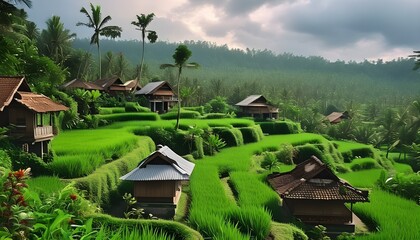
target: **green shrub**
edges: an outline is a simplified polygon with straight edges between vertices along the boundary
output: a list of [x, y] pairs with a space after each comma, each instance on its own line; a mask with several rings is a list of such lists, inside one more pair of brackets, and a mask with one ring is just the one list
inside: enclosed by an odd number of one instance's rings
[[12, 169], [12, 163], [10, 158], [6, 151], [5, 151], [1, 149], [0, 150], [0, 167], [3, 167], [7, 169]]
[[115, 113], [117, 114], [103, 115], [98, 115], [98, 118], [104, 120], [111, 122], [128, 121], [140, 120], [147, 121], [155, 121], [159, 120], [159, 115], [156, 113]]
[[239, 146], [243, 144], [244, 143], [243, 140], [242, 134], [240, 130], [235, 128], [219, 127], [215, 127], [211, 129], [214, 131], [213, 132], [219, 135], [219, 137], [223, 139], [226, 143], [226, 146], [230, 147], [235, 146]]
[[279, 163], [276, 156], [273, 152], [265, 152], [264, 155], [264, 157], [261, 163], [261, 167], [268, 170], [271, 170], [279, 165]]
[[275, 152], [276, 157], [278, 160], [279, 161], [286, 164], [293, 164], [293, 158], [295, 154], [295, 150], [293, 146], [291, 144], [283, 143], [285, 144], [281, 144], [279, 150]]
[[210, 113], [206, 114], [201, 118], [206, 119], [219, 119], [228, 118], [232, 118], [232, 116], [228, 114], [222, 113]]
[[261, 129], [259, 125], [255, 125], [251, 127], [247, 127], [239, 128], [239, 129], [241, 132], [243, 137], [244, 143], [258, 142], [258, 141], [262, 140], [262, 136], [263, 136]]
[[125, 112], [151, 112], [150, 108], [140, 106], [137, 102], [126, 102], [125, 105]]
[[202, 116], [204, 113], [204, 106], [198, 106], [196, 107], [182, 107], [182, 109], [191, 111], [195, 111], [200, 113]]
[[49, 175], [50, 175], [50, 170], [45, 162], [39, 157], [35, 154], [33, 153], [29, 153], [21, 151], [22, 150], [14, 149], [16, 150], [11, 150], [7, 151], [8, 155], [9, 155], [11, 160], [12, 160], [12, 164], [13, 170], [17, 170], [22, 169], [31, 168], [31, 172], [32, 176]]
[[[165, 220], [156, 220], [134, 219], [126, 219], [111, 217], [110, 215], [100, 214], [92, 215], [94, 223], [108, 228], [111, 230], [116, 230], [122, 227], [129, 227], [135, 229], [143, 229], [147, 228], [151, 230], [160, 232], [166, 235], [175, 239], [184, 240], [202, 240], [203, 238], [199, 233], [185, 225], [177, 222]], [[156, 239], [154, 238], [144, 238], [147, 239]], [[144, 239], [142, 238], [134, 238], [137, 239]]]
[[376, 160], [372, 158], [357, 158], [359, 159], [354, 159], [350, 165], [351, 170], [355, 171], [371, 169], [380, 167]]
[[295, 164], [299, 164], [308, 159], [313, 155], [322, 160], [323, 158], [323, 153], [317, 148], [312, 144], [304, 144], [306, 145], [297, 146], [295, 147], [296, 153], [296, 157], [295, 155], [294, 162]]
[[258, 122], [259, 126], [260, 125], [263, 132], [271, 135], [276, 134], [290, 134], [297, 133], [301, 132], [300, 125], [297, 123], [292, 122], [288, 121], [278, 121], [274, 122]]
[[200, 159], [204, 157], [204, 142], [202, 137], [198, 136], [196, 136], [194, 140], [195, 146], [195, 150], [193, 151], [193, 155], [195, 159]]
[[371, 147], [367, 146], [363, 148], [358, 148], [352, 149], [352, 154], [356, 159], [356, 157], [363, 158], [370, 158], [374, 157], [374, 154]]
[[112, 114], [113, 112], [111, 108], [101, 107], [99, 109], [99, 114], [102, 115]]
[[[195, 111], [183, 110], [181, 108], [180, 118], [187, 119], [196, 119], [200, 117], [201, 116], [199, 112]], [[166, 120], [177, 119], [177, 111], [175, 110], [160, 115], [160, 118]]]

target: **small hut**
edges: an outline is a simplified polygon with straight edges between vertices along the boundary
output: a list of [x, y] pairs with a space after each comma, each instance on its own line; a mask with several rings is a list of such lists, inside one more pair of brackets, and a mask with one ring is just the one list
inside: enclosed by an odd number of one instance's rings
[[130, 88], [125, 85], [119, 77], [115, 76], [112, 77], [95, 80], [94, 83], [98, 86], [102, 87], [104, 91], [112, 95], [117, 95], [120, 93], [124, 94], [128, 94], [131, 90]]
[[240, 108], [239, 116], [246, 116], [255, 118], [260, 119], [277, 119], [278, 115], [279, 109], [269, 103], [265, 97], [261, 95], [251, 95], [235, 105]]
[[7, 127], [11, 129], [9, 135], [17, 146], [21, 146], [24, 151], [34, 153], [40, 157], [42, 157], [49, 152], [48, 148], [50, 140], [54, 137], [53, 114], [56, 112], [69, 110], [66, 106], [55, 102], [49, 98], [41, 94], [37, 94], [32, 92], [24, 77], [12, 77], [0, 76], [0, 127]]
[[87, 82], [80, 79], [74, 79], [72, 80], [67, 82], [60, 86], [60, 88], [65, 90], [78, 89], [91, 90], [95, 90], [104, 91], [104, 88], [101, 87], [92, 82]]
[[[354, 232], [355, 228], [353, 220], [352, 205], [357, 202], [368, 202], [368, 191], [364, 191], [353, 187], [346, 182], [340, 179], [322, 162], [313, 155], [311, 158], [297, 165], [292, 171], [284, 173], [274, 173], [269, 175], [267, 179], [271, 186], [280, 196], [283, 200], [283, 208], [286, 213], [299, 219], [304, 223], [311, 226], [320, 225], [324, 225], [329, 232]], [[350, 210], [346, 207], [345, 203], [350, 203]]]
[[151, 111], [155, 112], [164, 113], [168, 111], [178, 100], [172, 88], [167, 81], [161, 81], [157, 82], [151, 82], [147, 84], [141, 89], [134, 94], [139, 96], [143, 96], [148, 100]]
[[339, 123], [344, 119], [350, 119], [349, 113], [346, 111], [342, 112], [333, 112], [324, 118], [329, 121], [330, 124], [335, 124]]
[[195, 165], [192, 163], [186, 160], [174, 152], [169, 147], [159, 145], [157, 150], [151, 154], [145, 159], [133, 170], [120, 178], [120, 179], [134, 182], [134, 187], [133, 192], [135, 197], [143, 208], [154, 215], [168, 218], [173, 217], [175, 208], [180, 198], [182, 187], [182, 182], [189, 181], [189, 178], [193, 171]]

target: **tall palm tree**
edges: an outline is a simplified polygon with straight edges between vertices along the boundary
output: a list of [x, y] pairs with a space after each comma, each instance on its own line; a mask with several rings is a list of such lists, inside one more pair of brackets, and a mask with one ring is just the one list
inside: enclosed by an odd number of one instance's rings
[[188, 63], [187, 62], [190, 57], [191, 57], [192, 53], [188, 48], [186, 45], [180, 44], [175, 50], [175, 52], [172, 57], [174, 58], [175, 64], [161, 64], [160, 68], [162, 69], [171, 68], [177, 68], [178, 70], [177, 81], [177, 95], [178, 99], [177, 103], [178, 107], [177, 120], [175, 128], [176, 130], [179, 128], [179, 124], [181, 107], [181, 99], [180, 90], [181, 82], [180, 84], [182, 69], [185, 68], [198, 68], [199, 64], [194, 62]]
[[[145, 15], [146, 14], [136, 15], [137, 19], [137, 21], [132, 21], [131, 24], [137, 26], [136, 30], [137, 30], [141, 31], [142, 35], [142, 53], [140, 65], [140, 69], [138, 79], [140, 81], [142, 76], [144, 59], [145, 42], [146, 32], [148, 40], [152, 43], [155, 43], [158, 37], [155, 31], [146, 29], [150, 23], [153, 19], [155, 15], [154, 13], [149, 13], [151, 14]], [[132, 89], [136, 89], [136, 86], [135, 88]]]
[[95, 6], [90, 2], [91, 11], [91, 15], [84, 7], [79, 11], [84, 14], [85, 14], [88, 19], [87, 23], [78, 22], [75, 26], [85, 26], [94, 29], [94, 33], [91, 38], [90, 44], [97, 44], [98, 55], [99, 73], [99, 79], [101, 76], [101, 60], [100, 47], [99, 36], [111, 37], [113, 39], [121, 36], [122, 28], [118, 26], [104, 26], [112, 19], [109, 15], [102, 19], [101, 8], [99, 5]]
[[71, 41], [76, 37], [76, 33], [70, 33], [70, 30], [64, 28], [64, 24], [60, 20], [60, 16], [53, 16], [46, 21], [47, 29], [42, 31], [41, 35], [40, 48], [44, 54], [48, 56], [52, 59], [58, 64], [62, 66], [70, 53], [71, 45]]

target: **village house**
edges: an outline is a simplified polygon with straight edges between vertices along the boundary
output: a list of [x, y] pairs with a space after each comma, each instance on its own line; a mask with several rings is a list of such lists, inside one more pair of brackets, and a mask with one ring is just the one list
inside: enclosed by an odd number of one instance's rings
[[32, 92], [24, 77], [12, 77], [0, 76], [0, 127], [5, 127], [10, 128], [9, 135], [18, 146], [21, 146], [24, 151], [34, 153], [42, 158], [49, 151], [48, 146], [55, 133], [53, 123], [53, 116], [56, 112], [69, 110], [66, 106], [55, 102], [49, 98], [41, 94], [37, 94]]
[[[326, 227], [328, 232], [354, 232], [355, 227], [352, 209], [353, 204], [359, 202], [368, 202], [368, 191], [360, 190], [351, 186], [351, 185], [337, 177], [324, 163], [314, 156], [298, 165], [290, 172], [282, 173], [274, 173], [269, 175], [267, 179], [272, 188], [279, 194], [283, 201], [282, 207], [285, 213], [289, 215], [297, 218], [304, 223], [310, 226], [322, 225]], [[345, 203], [350, 203], [350, 210], [346, 207]]]
[[138, 80], [130, 80], [124, 83], [123, 83], [121, 79], [117, 77], [111, 77], [109, 78], [99, 79], [93, 82], [84, 81], [80, 79], [74, 79], [61, 85], [60, 88], [67, 90], [77, 89], [92, 90], [100, 90], [98, 91], [109, 93], [110, 95], [127, 94], [141, 89], [138, 83]]
[[134, 94], [137, 96], [143, 96], [149, 103], [150, 110], [154, 112], [164, 113], [170, 110], [170, 109], [178, 100], [172, 88], [167, 81], [159, 81], [157, 82], [151, 82], [147, 84], [141, 89]]
[[261, 95], [251, 95], [241, 101], [236, 104], [234, 104], [240, 108], [240, 113], [239, 111], [238, 116], [243, 117], [252, 117], [256, 119], [277, 119], [278, 115], [279, 109], [269, 103], [265, 97]]
[[189, 180], [195, 166], [194, 164], [186, 160], [171, 150], [170, 147], [158, 145], [158, 149], [141, 162], [135, 169], [120, 178], [120, 179], [134, 182], [133, 195], [138, 201], [142, 208], [156, 216], [163, 218], [172, 218], [175, 213], [175, 209], [181, 195], [182, 187], [182, 182]]
[[333, 112], [325, 117], [326, 120], [331, 124], [335, 124], [339, 123], [344, 119], [350, 119], [351, 117], [349, 115], [347, 111], [343, 111], [345, 112]]

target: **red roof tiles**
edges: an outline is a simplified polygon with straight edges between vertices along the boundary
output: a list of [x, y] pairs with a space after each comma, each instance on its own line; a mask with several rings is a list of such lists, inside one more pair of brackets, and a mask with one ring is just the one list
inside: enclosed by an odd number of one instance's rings
[[24, 82], [24, 77], [18, 76], [19, 77], [14, 77], [0, 76], [0, 111], [3, 111], [4, 107], [8, 106], [13, 99], [13, 97], [18, 89], [22, 91], [31, 91], [25, 80]]
[[340, 200], [346, 202], [353, 202], [368, 201], [367, 192], [355, 188], [338, 178], [327, 166], [314, 156], [311, 157], [311, 158], [296, 166], [292, 171], [285, 173], [275, 173], [268, 176], [267, 179], [270, 184], [282, 198], [291, 199], [327, 200]]

